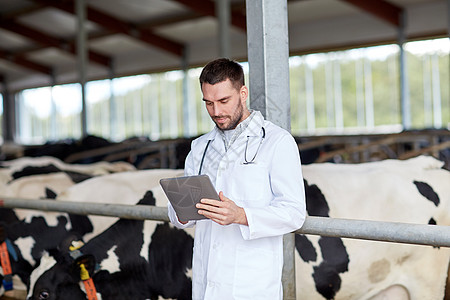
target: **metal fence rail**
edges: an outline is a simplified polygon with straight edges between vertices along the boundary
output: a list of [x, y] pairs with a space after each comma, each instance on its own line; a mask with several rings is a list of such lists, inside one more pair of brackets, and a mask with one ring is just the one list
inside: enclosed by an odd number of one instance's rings
[[[322, 217], [307, 217], [303, 227], [295, 232], [296, 233], [369, 240], [424, 245], [429, 245], [439, 247], [450, 247], [450, 226], [428, 225], [424, 225], [404, 223], [358, 220], [341, 219]], [[164, 221], [169, 221], [166, 207], [161, 207], [138, 205], [127, 205], [80, 202], [59, 201], [42, 199], [36, 200], [13, 198], [4, 198], [0, 200], [0, 207], [9, 208], [17, 208], [49, 211], [64, 212], [83, 215], [98, 215], [141, 220], [146, 219]]]
[[450, 226], [428, 225], [393, 222], [371, 221], [365, 220], [343, 219], [320, 217], [307, 217], [304, 224], [301, 229], [297, 230], [296, 233], [319, 235], [335, 237], [339, 237], [368, 240], [389, 242], [436, 246], [437, 247], [450, 247]]
[[59, 212], [63, 212], [82, 215], [94, 215], [116, 217], [129, 219], [146, 220], [144, 219], [152, 220], [169, 221], [167, 208], [154, 206], [140, 205], [133, 205], [111, 204], [88, 202], [79, 202], [42, 199], [35, 200], [19, 198], [0, 198], [0, 207], [9, 208], [17, 208]]

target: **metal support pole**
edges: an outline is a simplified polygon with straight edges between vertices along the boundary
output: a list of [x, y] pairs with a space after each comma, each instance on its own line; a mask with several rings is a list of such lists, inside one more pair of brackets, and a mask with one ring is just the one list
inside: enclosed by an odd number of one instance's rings
[[50, 137], [53, 141], [57, 139], [57, 119], [56, 121], [57, 116], [57, 112], [56, 105], [54, 97], [54, 87], [56, 84], [56, 79], [54, 75], [55, 74], [52, 74], [51, 79], [50, 96], [51, 94], [51, 104], [50, 123]]
[[364, 60], [364, 66], [363, 70], [364, 74], [365, 90], [364, 92], [365, 96], [365, 112], [366, 128], [373, 129], [375, 125], [374, 112], [373, 94], [372, 79], [372, 69], [371, 62], [369, 58], [368, 58]]
[[114, 82], [115, 74], [114, 61], [111, 61], [110, 67], [109, 70], [109, 81], [110, 85], [109, 86], [110, 90], [109, 109], [109, 131], [110, 129], [109, 136], [113, 141], [117, 133], [117, 115], [116, 111], [117, 109], [115, 93], [114, 88]]
[[0, 80], [2, 87], [0, 94], [1, 95], [2, 103], [1, 111], [2, 111], [1, 130], [0, 135], [1, 133], [0, 141], [4, 141], [6, 136], [5, 119], [5, 110], [6, 112], [5, 97], [4, 86], [6, 83], [3, 77], [3, 76], [0, 75]]
[[283, 236], [283, 257], [284, 259], [282, 275], [283, 295], [284, 300], [296, 300], [296, 291], [295, 268], [295, 233], [288, 233]]
[[[365, 126], [365, 114], [364, 95], [365, 95], [364, 91], [363, 70], [364, 66], [363, 55], [359, 55], [361, 56], [356, 60], [355, 65], [355, 69], [356, 93], [356, 97], [357, 119], [357, 126], [361, 128]], [[359, 53], [363, 52], [359, 49]]]
[[[289, 46], [287, 4], [287, 0], [246, 0], [247, 26], [247, 35], [250, 89], [250, 107], [261, 112], [266, 119], [290, 131], [290, 100], [289, 77]], [[283, 294], [284, 299], [296, 299], [295, 282], [295, 263], [293, 243], [294, 238], [290, 234], [284, 236]]]
[[231, 21], [230, 4], [229, 0], [215, 0], [215, 9], [219, 24], [218, 28], [219, 46], [219, 57], [225, 57], [230, 58], [230, 25]]
[[404, 129], [407, 130], [411, 128], [411, 114], [409, 92], [409, 88], [407, 79], [406, 56], [404, 48], [404, 44], [406, 39], [405, 31], [406, 23], [406, 11], [402, 10], [400, 17], [400, 24], [398, 38], [398, 43], [400, 50], [399, 60], [400, 70], [400, 90], [401, 104], [402, 124]]
[[333, 66], [334, 76], [334, 97], [335, 119], [335, 127], [338, 131], [342, 131], [344, 127], [343, 107], [342, 92], [342, 87], [341, 72], [340, 61], [338, 57], [334, 62], [334, 68]]
[[433, 124], [435, 128], [442, 128], [442, 113], [441, 94], [440, 85], [439, 62], [439, 58], [436, 52], [431, 58], [432, 89], [433, 93]]
[[289, 43], [287, 17], [287, 0], [246, 0], [247, 24], [247, 35], [250, 88], [250, 108], [258, 110], [269, 120], [285, 129], [290, 130], [290, 101], [289, 78]]
[[3, 88], [2, 92], [3, 98], [3, 107], [2, 130], [3, 138], [4, 142], [13, 142], [15, 134], [16, 128], [16, 117], [15, 102], [8, 89], [8, 85], [6, 80], [7, 79], [3, 78]]
[[306, 105], [307, 125], [307, 129], [309, 133], [313, 134], [316, 128], [315, 113], [314, 89], [314, 85], [313, 74], [311, 69], [308, 64], [306, 59], [304, 60], [305, 78], [305, 91]]
[[[447, 24], [448, 28], [447, 29], [447, 33], [450, 40], [450, 0], [447, 0]], [[449, 60], [448, 58], [449, 66], [449, 75], [450, 73], [450, 51], [449, 54]], [[449, 79], [448, 86], [450, 86], [450, 76], [448, 76], [448, 81]]]
[[424, 108], [424, 122], [425, 128], [431, 128], [432, 124], [432, 102], [431, 79], [430, 60], [429, 55], [424, 55], [422, 60], [423, 70], [423, 86]]
[[334, 102], [333, 89], [333, 74], [332, 76], [333, 66], [332, 61], [330, 58], [330, 54], [328, 54], [327, 57], [327, 62], [325, 65], [325, 83], [326, 81], [325, 89], [326, 99], [327, 121], [327, 127], [330, 128], [334, 128], [335, 126]]
[[86, 35], [85, 24], [87, 11], [86, 8], [85, 0], [75, 0], [75, 9], [77, 16], [77, 29], [77, 53], [78, 57], [79, 77], [79, 81], [81, 86], [82, 108], [81, 117], [82, 135], [83, 137], [87, 136], [87, 122], [86, 99], [86, 93], [85, 89], [86, 79], [86, 73], [88, 54], [86, 41]]
[[190, 112], [189, 93], [189, 78], [188, 73], [189, 69], [188, 56], [188, 46], [185, 46], [183, 52], [182, 62], [183, 78], [182, 82], [183, 108], [183, 133], [184, 137], [189, 137], [191, 134], [191, 125], [190, 125], [192, 121]]

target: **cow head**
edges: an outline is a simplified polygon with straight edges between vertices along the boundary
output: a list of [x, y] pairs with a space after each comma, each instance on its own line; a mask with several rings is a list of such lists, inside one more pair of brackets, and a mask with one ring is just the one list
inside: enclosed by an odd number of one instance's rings
[[27, 296], [27, 300], [54, 300], [58, 299], [77, 300], [86, 300], [86, 295], [80, 287], [80, 263], [82, 262], [87, 268], [89, 273], [92, 274], [94, 270], [95, 262], [92, 256], [83, 256], [74, 261], [69, 255], [53, 250], [45, 253], [41, 259], [38, 267], [32, 273], [30, 280], [29, 292]]
[[[83, 216], [75, 216], [69, 215], [71, 223], [68, 223], [68, 218], [65, 216], [59, 216], [57, 226], [50, 226], [42, 216], [38, 217], [34, 217], [28, 222], [24, 220], [10, 223], [0, 222], [0, 241], [8, 240], [8, 250], [12, 272], [12, 276], [19, 279], [25, 285], [29, 285], [30, 275], [36, 262], [44, 250], [58, 247], [61, 249], [68, 248], [65, 246], [66, 240], [79, 239], [87, 232], [91, 231], [92, 225], [88, 218]], [[4, 293], [4, 288], [2, 282], [3, 273], [0, 272], [0, 296]], [[72, 229], [68, 231], [67, 224], [71, 225]], [[14, 289], [18, 286], [13, 286]]]

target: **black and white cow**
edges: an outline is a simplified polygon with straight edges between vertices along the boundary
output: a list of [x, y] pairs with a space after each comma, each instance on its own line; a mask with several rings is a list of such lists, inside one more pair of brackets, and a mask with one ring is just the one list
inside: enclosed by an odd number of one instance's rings
[[[56, 198], [57, 195], [71, 186], [93, 177], [117, 172], [132, 171], [136, 169], [131, 165], [123, 162], [113, 163], [101, 162], [90, 165], [75, 165], [67, 164], [53, 157], [42, 157], [34, 158], [25, 157], [0, 163], [0, 198], [24, 198], [28, 199], [51, 198]], [[13, 210], [19, 220], [31, 216], [36, 216], [37, 212], [23, 211], [25, 210]], [[0, 221], [6, 221], [6, 219], [0, 218]], [[2, 216], [2, 212], [0, 208], [0, 216]]]
[[[20, 280], [14, 275], [14, 288], [24, 289], [35, 261], [39, 258], [43, 249], [50, 245], [57, 245], [61, 237], [71, 233], [77, 233], [81, 236], [92, 231], [92, 225], [87, 217], [72, 216], [64, 213], [49, 213], [19, 209], [0, 208], [0, 225], [5, 232], [9, 248], [13, 274], [18, 276]], [[0, 198], [27, 198], [31, 199], [48, 198], [55, 198], [56, 194], [77, 183], [92, 177], [87, 174], [69, 171], [63, 171], [53, 165], [44, 165], [40, 166], [37, 160], [38, 165], [23, 166], [19, 164], [11, 164], [8, 173], [9, 180], [0, 187]], [[87, 230], [78, 231], [76, 222], [81, 222]], [[0, 280], [0, 295], [4, 293], [3, 286]], [[21, 253], [20, 249], [28, 249]], [[4, 274], [0, 272], [0, 278]]]
[[[62, 213], [0, 208], [0, 221], [7, 229], [9, 239], [14, 248], [16, 260], [12, 261], [13, 273], [21, 278], [15, 277], [14, 289], [25, 290], [31, 271], [44, 250], [57, 247], [64, 239], [75, 235], [82, 238], [86, 241], [100, 233], [112, 224], [117, 218], [94, 216], [78, 216]], [[179, 170], [146, 170], [148, 171], [116, 173], [94, 177], [76, 184], [64, 173], [54, 173], [21, 177], [9, 183], [4, 195], [10, 197], [37, 198], [43, 197], [51, 198], [59, 194], [56, 201], [71, 200], [69, 201], [126, 204], [134, 205], [145, 192], [159, 186], [159, 179], [163, 176], [168, 177], [179, 176], [184, 172]], [[1, 281], [3, 273], [0, 268], [0, 295], [4, 293]], [[160, 198], [163, 191], [156, 191], [156, 195]]]
[[77, 179], [77, 174], [96, 176], [119, 172], [132, 171], [137, 169], [132, 165], [125, 162], [98, 162], [90, 164], [68, 164], [55, 157], [44, 156], [42, 157], [23, 157], [12, 160], [0, 162], [0, 187], [4, 184], [12, 180], [20, 177], [41, 174], [47, 174], [57, 172], [66, 172], [76, 182], [82, 181]]
[[[78, 250], [80, 257], [73, 257], [70, 252], [53, 252], [42, 257], [40, 266], [33, 271], [32, 279], [37, 278], [31, 285], [27, 299], [32, 300], [51, 299], [82, 300], [86, 299], [85, 289], [81, 285], [79, 261], [81, 261], [90, 267], [89, 272], [100, 299], [158, 299], [158, 296], [177, 299], [191, 299], [192, 282], [186, 273], [191, 267], [191, 260], [193, 244], [193, 238], [185, 232], [172, 227], [168, 223], [120, 219], [105, 231], [92, 239]], [[138, 204], [155, 205], [155, 200], [152, 192], [148, 192]], [[152, 222], [154, 226], [148, 227], [143, 224]], [[149, 234], [152, 239], [145, 239]]]
[[[35, 263], [40, 257], [43, 250], [57, 246], [67, 235], [74, 235], [80, 238], [93, 231], [92, 225], [88, 217], [63, 213], [34, 211], [19, 209], [0, 208], [0, 226], [3, 230], [9, 246], [10, 258], [13, 274], [19, 277], [14, 276], [14, 289], [25, 289], [25, 284], [27, 284], [31, 272]], [[40, 175], [36, 175], [21, 177], [6, 184], [7, 189], [2, 191], [0, 197], [37, 198], [56, 198], [56, 193], [75, 184], [64, 172], [55, 173]], [[0, 295], [4, 293], [3, 286], [0, 284]], [[0, 271], [0, 280], [4, 274]]]
[[[70, 215], [59, 215], [55, 225], [49, 225], [46, 221], [43, 216], [34, 217], [29, 221], [24, 220], [7, 224], [0, 222], [0, 226], [5, 233], [5, 237], [9, 242], [10, 261], [12, 269], [12, 275], [17, 275], [20, 279], [22, 283], [27, 284], [29, 281], [29, 277], [34, 267], [34, 263], [39, 260], [44, 250], [58, 246], [65, 241], [67, 237], [72, 236], [80, 239], [87, 233], [92, 232], [92, 225], [88, 217], [84, 216]], [[14, 289], [23, 288], [15, 282]], [[26, 248], [26, 251], [21, 250]]]
[[[57, 194], [67, 189], [71, 186], [93, 177], [117, 172], [132, 171], [136, 169], [128, 163], [121, 162], [115, 163], [101, 162], [89, 165], [81, 165], [67, 164], [53, 157], [42, 157], [34, 158], [24, 157], [18, 159], [0, 162], [0, 198], [25, 198], [29, 199], [50, 198], [56, 198]], [[27, 211], [23, 213], [23, 217], [36, 215]], [[22, 219], [19, 212], [16, 219]], [[0, 218], [0, 221], [6, 221], [6, 218]], [[21, 210], [14, 210], [15, 214]]]
[[[296, 274], [298, 298], [317, 299], [443, 299], [450, 256], [450, 249], [424, 246], [313, 236], [296, 235]], [[308, 215], [314, 216], [426, 224], [450, 225], [450, 172], [441, 168], [443, 163], [430, 157], [419, 157], [405, 161], [392, 160], [354, 165], [330, 164], [315, 164], [303, 166]]]

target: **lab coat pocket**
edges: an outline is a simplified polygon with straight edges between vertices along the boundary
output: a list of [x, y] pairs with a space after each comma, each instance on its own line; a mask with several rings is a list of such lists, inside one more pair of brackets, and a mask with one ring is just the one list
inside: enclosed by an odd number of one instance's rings
[[243, 164], [236, 166], [232, 181], [231, 182], [231, 188], [234, 199], [239, 199], [247, 207], [263, 206], [268, 204], [262, 201], [263, 197], [270, 189], [269, 178], [267, 168], [264, 164], [253, 164], [241, 165]]
[[272, 251], [244, 246], [238, 246], [236, 256], [236, 260], [235, 277], [233, 289], [233, 296], [237, 299], [277, 299], [280, 297], [281, 271], [277, 268], [278, 264], [278, 256]]

